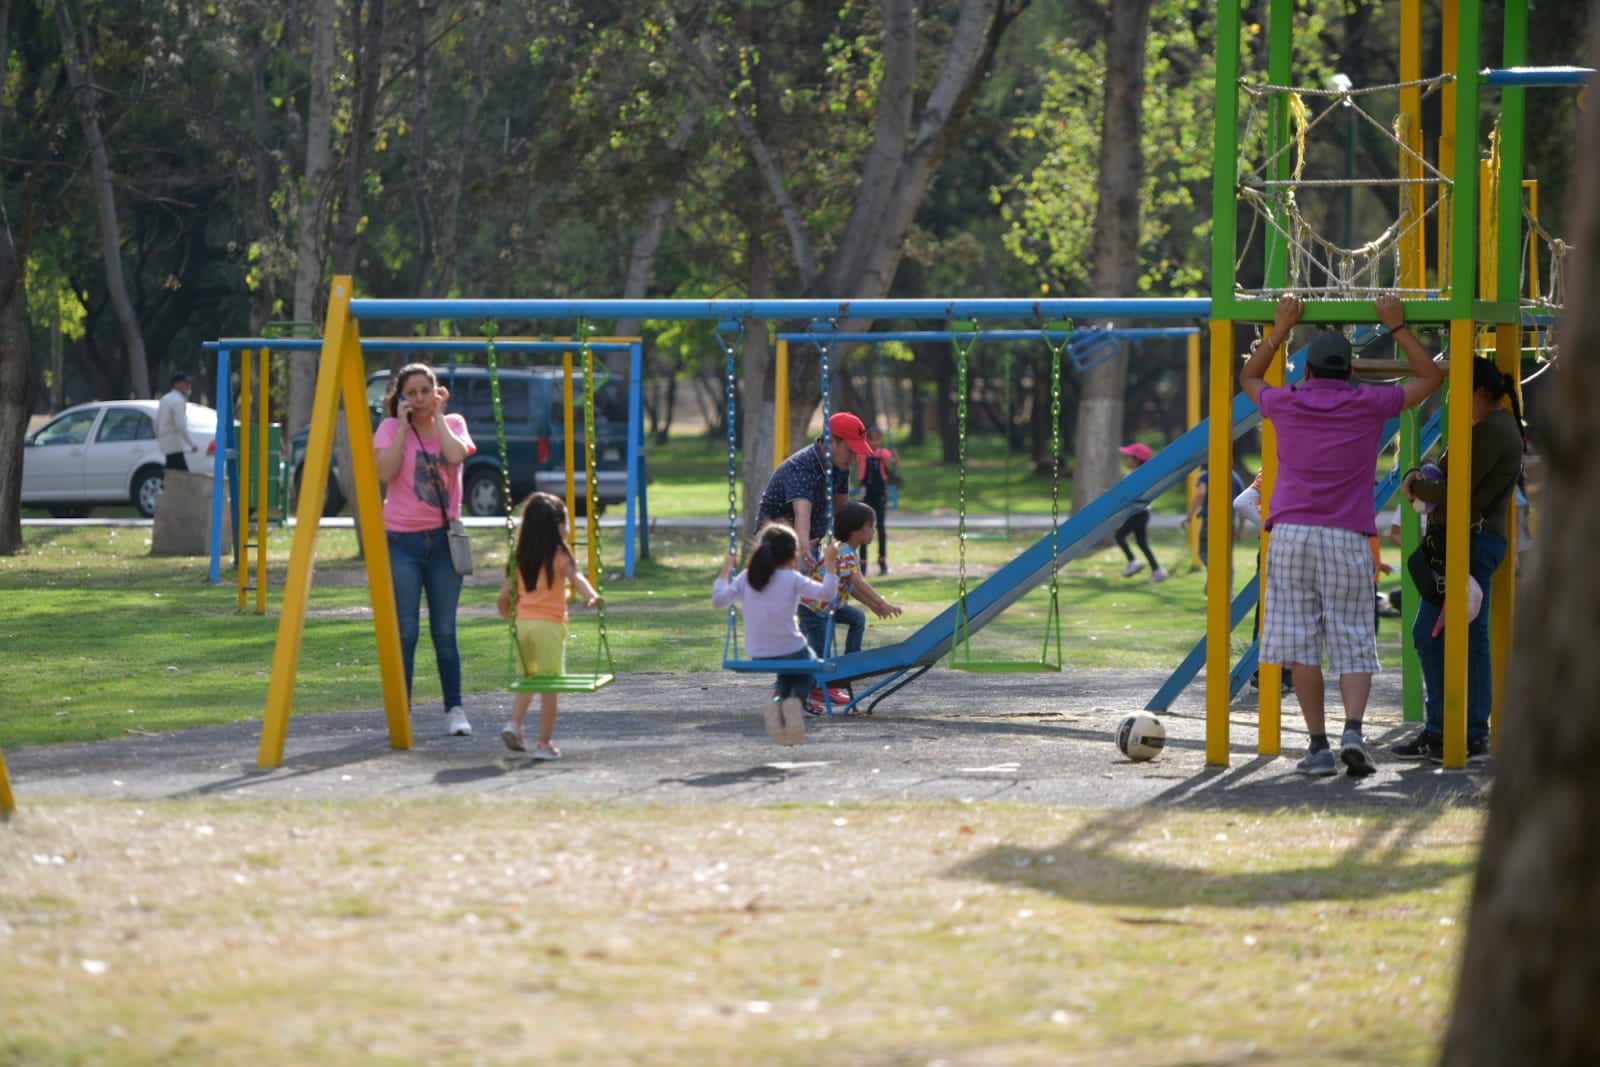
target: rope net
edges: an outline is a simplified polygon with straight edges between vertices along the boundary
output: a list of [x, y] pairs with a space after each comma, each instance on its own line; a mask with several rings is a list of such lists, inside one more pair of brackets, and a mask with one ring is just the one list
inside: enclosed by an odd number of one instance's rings
[[[1240, 143], [1238, 198], [1251, 209], [1251, 227], [1234, 265], [1236, 277], [1252, 247], [1259, 227], [1270, 257], [1273, 239], [1280, 240], [1285, 251], [1287, 285], [1261, 288], [1236, 287], [1239, 297], [1274, 298], [1289, 295], [1367, 299], [1389, 292], [1406, 298], [1435, 298], [1439, 290], [1401, 287], [1401, 251], [1410, 241], [1423, 242], [1425, 222], [1452, 196], [1453, 183], [1410, 145], [1409, 118], [1402, 112], [1389, 127], [1367, 110], [1373, 97], [1419, 87], [1425, 97], [1453, 79], [1445, 75], [1427, 79], [1370, 86], [1320, 89], [1256, 83], [1241, 79], [1240, 89], [1250, 99]], [[1394, 178], [1354, 177], [1305, 177], [1308, 140], [1315, 131], [1331, 132], [1330, 118], [1338, 114], [1372, 129], [1397, 151], [1403, 174]], [[1303, 194], [1356, 189], [1394, 190], [1396, 206], [1394, 221], [1372, 239], [1346, 247], [1319, 231], [1312, 215], [1332, 215], [1303, 204]], [[1281, 100], [1288, 114], [1291, 135], [1273, 149], [1269, 129], [1256, 129], [1257, 119], [1273, 100]], [[1418, 185], [1424, 189], [1422, 210], [1415, 209], [1413, 192]], [[1290, 159], [1288, 178], [1272, 177], [1286, 159]]]

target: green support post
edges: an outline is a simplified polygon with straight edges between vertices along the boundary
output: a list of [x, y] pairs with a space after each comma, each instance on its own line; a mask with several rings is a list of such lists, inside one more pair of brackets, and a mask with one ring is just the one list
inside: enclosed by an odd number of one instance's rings
[[1217, 22], [1214, 125], [1212, 277], [1213, 319], [1228, 319], [1227, 309], [1218, 304], [1232, 304], [1235, 285], [1234, 263], [1237, 222], [1238, 102], [1240, 12], [1238, 3], [1226, 2], [1218, 5]]

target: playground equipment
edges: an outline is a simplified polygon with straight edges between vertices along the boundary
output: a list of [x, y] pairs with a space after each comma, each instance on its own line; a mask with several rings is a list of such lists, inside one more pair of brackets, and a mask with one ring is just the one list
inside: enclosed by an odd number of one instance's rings
[[[1060, 469], [1061, 361], [1063, 352], [1068, 349], [1073, 335], [1070, 322], [1047, 323], [1040, 333], [1051, 353], [1050, 408], [1052, 476], [1051, 483], [1051, 564], [1048, 582], [1049, 599], [1040, 658], [1035, 661], [987, 661], [974, 658], [971, 651], [966, 560], [967, 539], [966, 516], [968, 358], [980, 335], [976, 327], [951, 332], [951, 343], [956, 359], [957, 381], [958, 486], [958, 537], [959, 571], [955, 641], [960, 653], [952, 656], [951, 665], [957, 669], [978, 672], [1060, 671], [1062, 664], [1057, 531], [1060, 520]], [[1009, 362], [1004, 377], [1009, 391]], [[1007, 426], [1007, 454], [1010, 450], [1009, 430]]]
[[[520, 692], [592, 692], [614, 681], [615, 670], [606, 629], [604, 599], [597, 601], [594, 664], [589, 672], [532, 674], [518, 639], [514, 604], [509, 618], [508, 689]], [[597, 592], [602, 591], [596, 483], [597, 479], [596, 378], [593, 348], [589, 342], [587, 324], [579, 323], [577, 335], [584, 362], [585, 479], [587, 574]], [[507, 556], [506, 576], [515, 590], [517, 568], [515, 502], [512, 492], [511, 470], [493, 325], [485, 324], [485, 347], [502, 480]], [[574, 416], [572, 396], [574, 386], [572, 353], [566, 350], [563, 354], [563, 382], [568, 516], [574, 516]]]
[[12, 791], [3, 753], [0, 751], [0, 821], [8, 820], [15, 809], [15, 800]]
[[[538, 320], [690, 319], [723, 322], [782, 319], [808, 321], [868, 322], [880, 318], [962, 321], [1004, 319], [1040, 322], [1067, 317], [1190, 320], [1206, 316], [1210, 303], [1203, 300], [1020, 300], [1016, 299], [827, 301], [823, 300], [410, 300], [352, 299], [351, 278], [338, 275], [332, 285], [308, 440], [306, 465], [266, 703], [257, 763], [274, 768], [282, 761], [310, 589], [320, 506], [325, 492], [335, 419], [340, 406], [351, 420], [367, 417], [360, 321], [381, 319]], [[356, 434], [352, 446], [360, 532], [365, 546], [378, 662], [391, 746], [409, 749], [412, 741], [386, 541], [381, 528], [374, 452], [369, 436]], [[969, 598], [971, 627], [975, 631], [1044, 575], [1051, 563], [1048, 558], [1036, 562], [1028, 553], [978, 587]], [[896, 670], [882, 648], [837, 659], [837, 667], [856, 659], [845, 679]], [[1101, 525], [1100, 536], [1114, 528], [1132, 501], [1089, 509], [1079, 527]], [[934, 661], [947, 652], [954, 632], [953, 615], [936, 620], [941, 636], [924, 644], [939, 649]], [[1164, 471], [1176, 479], [1188, 470], [1174, 461], [1140, 468], [1148, 480]], [[1190, 463], [1198, 462], [1198, 448], [1190, 444]], [[879, 656], [870, 666], [858, 657]], [[1038, 555], [1051, 551], [1048, 537]]]
[[[726, 404], [728, 497], [728, 548], [730, 554], [738, 556], [739, 519], [737, 504], [738, 451], [737, 418], [737, 353], [745, 332], [743, 320], [723, 320], [717, 324], [714, 333], [725, 357], [724, 399]], [[740, 656], [737, 608], [730, 605], [724, 644], [723, 669], [747, 673], [795, 673], [812, 674], [833, 668], [831, 654], [836, 628], [831, 607], [818, 660], [804, 659], [747, 659]], [[831, 398], [830, 322], [813, 322], [811, 327], [819, 357], [822, 416], [822, 456], [832, 457]], [[825, 506], [824, 540], [832, 537], [833, 523], [832, 460], [824, 459], [830, 484]], [[786, 389], [780, 389], [780, 395], [787, 396]], [[833, 712], [830, 699], [827, 710]]]
[[[249, 503], [268, 481], [269, 450], [258, 443], [271, 441], [267, 430], [270, 353], [323, 350], [322, 340], [269, 337], [207, 341], [202, 348], [217, 354], [217, 381], [229, 381], [233, 355], [239, 357], [239, 433], [234, 438], [231, 390], [221, 390], [218, 399], [219, 437], [227, 426], [226, 446], [216, 450], [210, 546], [210, 582], [221, 583], [221, 519], [225, 501], [223, 474], [230, 471], [237, 513], [236, 536], [252, 528]], [[642, 346], [637, 338], [588, 339], [588, 349], [598, 352], [627, 352], [630, 360], [624, 530], [624, 577], [634, 577], [637, 555], [648, 555], [647, 504], [643, 473]], [[466, 338], [373, 338], [360, 341], [361, 355], [396, 352], [447, 357], [453, 367], [456, 355], [484, 353], [487, 340]], [[253, 540], [241, 536], [238, 572], [239, 610], [244, 611], [252, 574], [250, 550], [255, 549], [253, 582], [256, 614], [265, 613], [266, 567], [264, 548], [268, 518], [264, 507], [255, 509]], [[583, 347], [568, 340], [499, 339], [499, 351], [566, 355]], [[567, 427], [566, 496], [570, 513], [575, 505], [572, 427], [572, 377], [568, 370], [563, 408]], [[251, 410], [258, 409], [258, 432], [250, 433]], [[260, 388], [254, 388], [253, 360], [259, 363]], [[355, 425], [367, 425], [368, 415], [364, 410]], [[502, 457], [501, 472], [508, 470]]]
[[[1479, 323], [1493, 325], [1497, 365], [1515, 375], [1520, 360], [1523, 319], [1516, 280], [1522, 241], [1523, 126], [1526, 86], [1579, 84], [1587, 75], [1572, 68], [1526, 69], [1527, 0], [1508, 0], [1504, 13], [1502, 70], [1479, 71], [1481, 15], [1479, 0], [1443, 0], [1441, 71], [1423, 77], [1421, 0], [1401, 0], [1398, 83], [1333, 89], [1293, 84], [1294, 4], [1289, 0], [1271, 0], [1266, 80], [1241, 77], [1240, 8], [1227, 3], [1218, 8], [1213, 206], [1210, 469], [1231, 469], [1231, 438], [1219, 430], [1235, 368], [1233, 323], [1271, 321], [1275, 298], [1290, 292], [1310, 297], [1303, 322], [1372, 323], [1371, 297], [1392, 291], [1406, 299], [1408, 322], [1448, 324], [1450, 351], [1471, 353]], [[1392, 139], [1400, 164], [1397, 178], [1323, 178], [1304, 175], [1306, 135], [1335, 108], [1348, 108]], [[1300, 192], [1352, 185], [1394, 189], [1398, 206], [1396, 222], [1362, 247], [1342, 247], [1316, 234], [1296, 201]], [[1228, 685], [1229, 581], [1208, 585], [1207, 654], [1207, 763], [1228, 764]], [[1445, 630], [1445, 766], [1466, 766], [1466, 596], [1447, 596], [1449, 616]], [[1447, 590], [1466, 589], [1469, 493], [1452, 491], [1447, 510]], [[1280, 677], [1276, 667], [1261, 670], [1258, 751], [1275, 756], [1280, 748]], [[1485, 182], [1475, 135], [1483, 89], [1501, 89], [1499, 133], [1491, 142], [1491, 180]], [[1436, 166], [1428, 162], [1423, 145], [1421, 96], [1436, 92], [1441, 96]], [[1447, 436], [1457, 478], [1470, 469], [1470, 420], [1450, 419]], [[1494, 588], [1496, 630], [1508, 632], [1515, 607], [1510, 568], [1503, 568]], [[1378, 92], [1399, 94], [1399, 118], [1393, 134], [1359, 105]], [[1423, 225], [1428, 217], [1439, 218], [1439, 254], [1429, 286]], [[1264, 265], [1261, 287], [1248, 290], [1237, 283], [1238, 266], [1256, 252]], [[1470, 359], [1455, 359], [1449, 374], [1452, 396], [1471, 395]], [[1230, 524], [1211, 523], [1209, 557], [1229, 559]], [[1269, 498], [1276, 475], [1270, 423], [1264, 441], [1263, 498]], [[1415, 419], [1402, 424], [1401, 465], [1416, 465]], [[1254, 119], [1265, 111], [1260, 163], [1252, 168], [1241, 161], [1257, 138]], [[1236, 247], [1239, 204], [1256, 213], [1243, 250]], [[1478, 237], [1480, 206], [1495, 238], [1480, 257]], [[1402, 528], [1407, 550], [1417, 542], [1417, 519], [1405, 509]], [[1504, 671], [1497, 672], [1496, 715], [1499, 719]], [[1241, 136], [1240, 96], [1250, 101]], [[1307, 98], [1327, 103], [1319, 114], [1306, 107]]]

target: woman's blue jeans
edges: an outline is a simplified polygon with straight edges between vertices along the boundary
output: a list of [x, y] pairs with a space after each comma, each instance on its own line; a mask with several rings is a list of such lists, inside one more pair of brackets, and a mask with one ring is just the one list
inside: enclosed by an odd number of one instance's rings
[[[1507, 552], [1507, 541], [1486, 529], [1471, 532], [1469, 548], [1469, 573], [1482, 589], [1483, 599], [1479, 615], [1469, 624], [1467, 646], [1468, 671], [1467, 688], [1467, 734], [1469, 740], [1488, 740], [1493, 694], [1489, 633], [1491, 581]], [[1420, 598], [1413, 632], [1413, 641], [1418, 657], [1425, 688], [1425, 735], [1433, 739], [1443, 739], [1444, 631], [1436, 637], [1431, 634], [1441, 613], [1440, 607]]]
[[462, 704], [461, 683], [461, 661], [456, 634], [456, 615], [463, 581], [455, 571], [449, 551], [446, 527], [435, 530], [409, 533], [387, 532], [387, 539], [395, 594], [408, 700], [412, 689], [415, 653], [420, 631], [420, 606], [425, 592], [428, 605], [430, 634], [434, 648], [446, 710]]

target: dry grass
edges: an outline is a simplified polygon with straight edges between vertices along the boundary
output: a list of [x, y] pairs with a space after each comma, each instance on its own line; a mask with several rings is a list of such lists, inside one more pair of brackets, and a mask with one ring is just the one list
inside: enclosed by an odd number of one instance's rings
[[213, 801], [33, 803], [0, 836], [0, 1062], [113, 1064], [434, 1062], [649, 1063], [1400, 1063], [1425, 1061], [1444, 1018], [1480, 815], [1441, 808], [1334, 815], [1142, 811], [1106, 813], [1019, 806], [942, 804], [805, 808], [563, 806], [549, 801], [438, 800], [324, 805]]

